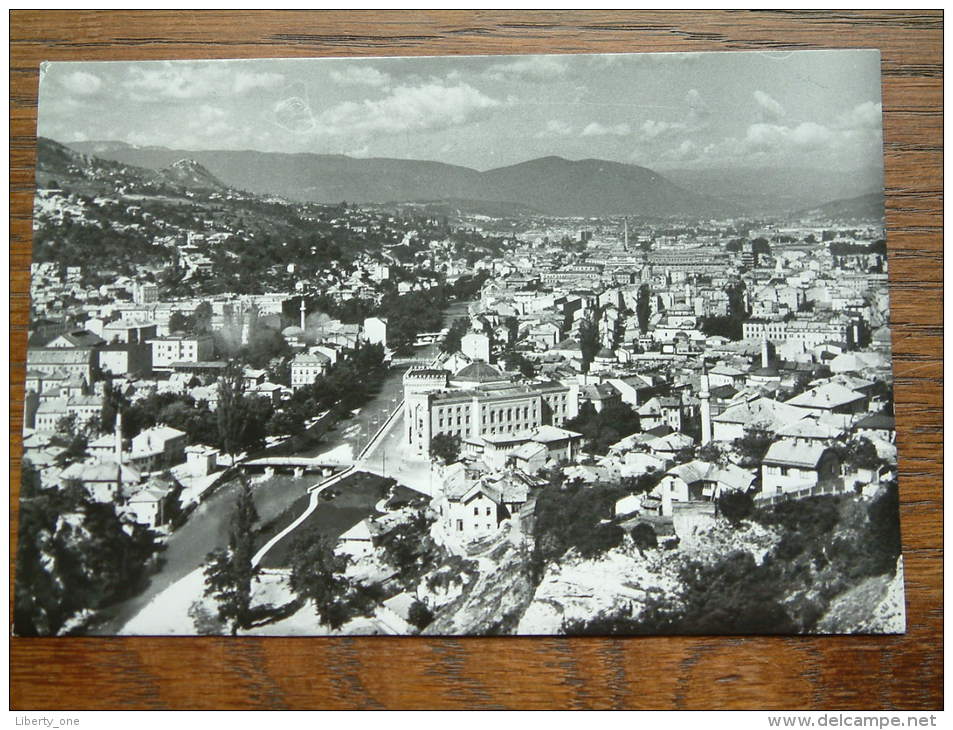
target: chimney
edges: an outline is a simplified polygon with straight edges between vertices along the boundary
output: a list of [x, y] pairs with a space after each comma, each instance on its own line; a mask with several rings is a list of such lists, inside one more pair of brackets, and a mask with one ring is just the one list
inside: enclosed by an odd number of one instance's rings
[[300, 327], [303, 331], [305, 329], [306, 311], [304, 300], [302, 298], [300, 306]]
[[769, 343], [766, 337], [762, 340], [761, 359], [761, 364], [762, 368], [766, 368], [770, 367], [770, 363], [771, 359], [770, 356]]

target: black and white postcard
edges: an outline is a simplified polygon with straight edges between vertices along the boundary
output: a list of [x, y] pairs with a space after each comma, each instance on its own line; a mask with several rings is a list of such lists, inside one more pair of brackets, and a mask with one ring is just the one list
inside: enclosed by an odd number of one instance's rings
[[16, 635], [297, 635], [808, 634], [901, 633], [905, 630], [884, 209], [880, 57], [876, 51], [784, 52], [58, 63], [41, 66], [31, 282], [13, 630]]

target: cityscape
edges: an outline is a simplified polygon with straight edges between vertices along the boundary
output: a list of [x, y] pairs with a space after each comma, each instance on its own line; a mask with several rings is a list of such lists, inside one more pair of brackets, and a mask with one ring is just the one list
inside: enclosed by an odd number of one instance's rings
[[[878, 53], [846, 52], [661, 54], [281, 61], [50, 64], [41, 84], [14, 617], [16, 635], [569, 635], [902, 633], [905, 629], [883, 189]], [[94, 120], [79, 112], [105, 95], [116, 107]]]

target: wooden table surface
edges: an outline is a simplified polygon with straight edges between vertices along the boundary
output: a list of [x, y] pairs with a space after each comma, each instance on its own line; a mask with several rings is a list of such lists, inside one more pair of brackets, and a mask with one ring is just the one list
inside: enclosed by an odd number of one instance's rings
[[877, 47], [882, 53], [888, 237], [908, 634], [891, 637], [758, 638], [489, 638], [459, 639], [389, 638], [115, 638], [13, 639], [10, 653], [12, 709], [259, 708], [584, 708], [936, 709], [942, 707], [942, 15], [941, 11], [775, 12], [505, 11], [135, 12], [15, 11], [11, 13], [11, 516], [16, 514], [27, 319], [38, 65], [44, 60], [138, 60], [265, 57], [681, 51]]

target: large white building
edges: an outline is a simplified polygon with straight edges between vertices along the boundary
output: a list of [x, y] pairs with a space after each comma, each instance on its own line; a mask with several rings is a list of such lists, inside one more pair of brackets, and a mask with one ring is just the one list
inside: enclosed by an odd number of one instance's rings
[[545, 424], [559, 426], [578, 414], [578, 388], [556, 382], [521, 384], [508, 383], [497, 369], [487, 363], [478, 361], [468, 365], [452, 376], [446, 371], [428, 369], [408, 371], [404, 377], [406, 443], [418, 454], [428, 454], [433, 437], [442, 434], [457, 436], [464, 440], [529, 431]]
[[210, 360], [214, 352], [214, 346], [212, 337], [208, 335], [170, 335], [148, 340], [152, 348], [152, 366], [154, 370], [171, 370], [174, 363], [181, 362], [200, 362]]

